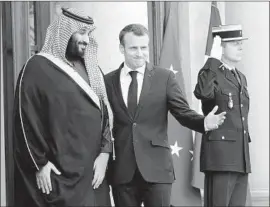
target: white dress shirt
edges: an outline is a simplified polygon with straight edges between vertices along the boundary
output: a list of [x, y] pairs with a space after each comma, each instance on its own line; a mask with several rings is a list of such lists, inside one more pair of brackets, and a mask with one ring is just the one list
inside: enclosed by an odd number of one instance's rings
[[231, 70], [235, 70], [235, 67], [232, 67], [227, 64], [221, 60], [222, 63], [221, 68], [223, 66], [228, 69]]
[[[121, 70], [120, 77], [120, 81], [122, 93], [123, 99], [127, 107], [128, 98], [128, 95], [129, 87], [131, 83], [132, 79], [129, 73], [130, 71], [134, 71], [135, 70], [130, 69], [124, 62], [124, 66]], [[138, 104], [142, 88], [144, 76], [145, 70], [145, 65], [141, 67], [136, 69], [135, 71], [139, 72], [137, 73], [137, 77], [138, 89], [137, 92], [137, 102]]]

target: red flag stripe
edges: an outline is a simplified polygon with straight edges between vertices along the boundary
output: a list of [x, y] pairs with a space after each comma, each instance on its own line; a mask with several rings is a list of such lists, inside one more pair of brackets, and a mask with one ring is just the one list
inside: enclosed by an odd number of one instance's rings
[[213, 1], [211, 7], [211, 13], [209, 27], [207, 41], [205, 55], [211, 56], [210, 55], [210, 53], [212, 48], [213, 40], [212, 31], [212, 27], [221, 25], [222, 24], [221, 21], [219, 10], [217, 6], [217, 2], [215, 1]]

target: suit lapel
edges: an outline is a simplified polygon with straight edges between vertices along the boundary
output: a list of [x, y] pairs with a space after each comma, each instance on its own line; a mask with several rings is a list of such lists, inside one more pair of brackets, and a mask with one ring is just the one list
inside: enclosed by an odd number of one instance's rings
[[136, 119], [139, 114], [139, 113], [143, 107], [144, 103], [145, 105], [145, 100], [147, 99], [149, 91], [151, 87], [152, 81], [153, 71], [153, 66], [148, 63], [147, 62], [144, 76], [142, 90], [140, 96], [140, 97], [137, 108], [134, 119]]
[[123, 63], [122, 63], [119, 68], [114, 75], [113, 80], [113, 84], [114, 90], [116, 94], [116, 96], [120, 106], [125, 112], [128, 117], [131, 118], [126, 105], [125, 104], [122, 93], [121, 85], [120, 81], [120, 77], [121, 71], [124, 65]]
[[237, 80], [233, 75], [232, 72], [229, 71], [229, 69], [225, 69], [225, 77], [231, 82], [239, 89], [239, 84]]

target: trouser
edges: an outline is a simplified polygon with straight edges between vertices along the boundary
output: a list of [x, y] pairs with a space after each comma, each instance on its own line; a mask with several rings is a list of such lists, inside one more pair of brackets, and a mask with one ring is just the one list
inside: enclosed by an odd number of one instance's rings
[[213, 171], [209, 172], [205, 172], [205, 176], [204, 199], [204, 207], [226, 207], [231, 206], [236, 207], [245, 206], [247, 193], [248, 179], [248, 174], [244, 173], [232, 172], [216, 172]]
[[170, 202], [172, 183], [150, 183], [144, 180], [138, 169], [135, 172], [133, 179], [129, 183], [112, 186], [112, 189], [114, 201], [116, 207], [130, 207], [128, 206], [137, 207], [141, 207], [142, 202], [145, 207], [153, 207], [162, 206], [166, 207], [170, 206]]

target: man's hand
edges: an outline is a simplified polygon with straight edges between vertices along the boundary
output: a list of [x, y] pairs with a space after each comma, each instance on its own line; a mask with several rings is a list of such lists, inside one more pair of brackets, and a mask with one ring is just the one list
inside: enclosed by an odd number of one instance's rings
[[219, 125], [223, 124], [224, 121], [226, 117], [225, 118], [226, 112], [223, 112], [219, 114], [215, 115], [216, 111], [217, 113], [218, 107], [219, 106], [215, 106], [211, 112], [205, 117], [205, 126], [207, 131], [213, 130], [218, 128]]
[[39, 189], [41, 188], [43, 193], [46, 193], [49, 194], [51, 190], [52, 192], [51, 177], [51, 171], [52, 171], [58, 175], [62, 174], [59, 171], [49, 160], [48, 163], [44, 166], [37, 172], [36, 173], [36, 180], [38, 188]]
[[94, 171], [94, 177], [92, 183], [92, 185], [94, 189], [98, 188], [101, 183], [102, 183], [104, 179], [107, 166], [109, 157], [109, 153], [100, 153], [100, 154], [96, 159], [94, 163], [93, 169]]
[[221, 60], [222, 53], [221, 40], [220, 35], [219, 37], [218, 35], [214, 37], [213, 43], [210, 56], [219, 60]]

